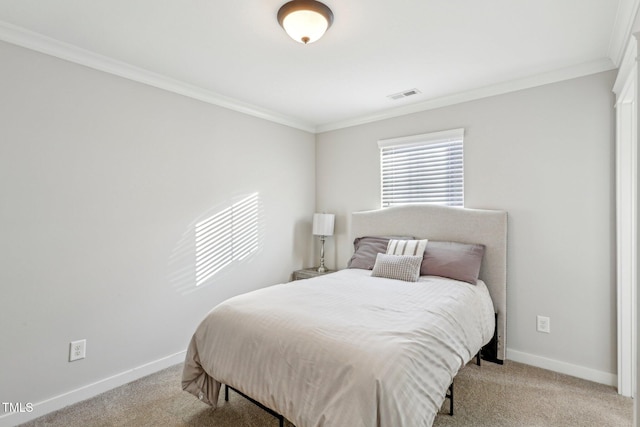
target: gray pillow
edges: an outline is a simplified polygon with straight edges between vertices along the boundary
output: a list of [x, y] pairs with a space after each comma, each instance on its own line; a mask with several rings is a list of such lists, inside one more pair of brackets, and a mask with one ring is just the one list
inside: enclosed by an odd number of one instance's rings
[[359, 237], [354, 240], [354, 253], [347, 265], [347, 268], [354, 268], [372, 270], [375, 264], [377, 253], [386, 253], [389, 240], [392, 239], [397, 239], [412, 240], [414, 237], [381, 236], [366, 236], [364, 237]]
[[390, 255], [381, 253], [377, 255], [375, 264], [372, 273], [372, 277], [380, 277], [411, 282], [416, 282], [420, 275], [420, 269], [423, 257], [419, 255]]
[[421, 267], [420, 275], [432, 275], [450, 278], [457, 280], [475, 284], [478, 278], [485, 249], [485, 246], [480, 244], [470, 244], [455, 242], [430, 241], [427, 243]]

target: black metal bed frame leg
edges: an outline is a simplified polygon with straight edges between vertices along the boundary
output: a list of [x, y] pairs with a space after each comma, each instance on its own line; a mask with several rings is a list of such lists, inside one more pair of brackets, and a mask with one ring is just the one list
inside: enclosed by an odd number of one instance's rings
[[[445, 393], [445, 398], [448, 398], [450, 403], [449, 413], [450, 417], [454, 415], [454, 382], [452, 379], [452, 382], [449, 387], [446, 394]], [[476, 364], [481, 367], [481, 362], [482, 350], [481, 348], [475, 356], [476, 360]]]
[[259, 407], [278, 419], [279, 421], [279, 427], [284, 427], [284, 416], [276, 412], [250, 397], [236, 389], [225, 384], [225, 401], [229, 401], [229, 390], [230, 388], [243, 397], [255, 405]]
[[[449, 415], [452, 416], [454, 415], [454, 382], [452, 379], [452, 382], [449, 387], [446, 394], [445, 393], [445, 398], [448, 398], [450, 402]], [[476, 359], [476, 364], [481, 367], [482, 347], [478, 352], [475, 357]]]
[[450, 404], [449, 416], [453, 416], [454, 414], [454, 383], [452, 379], [452, 382], [448, 389], [448, 393], [444, 397], [449, 398]]

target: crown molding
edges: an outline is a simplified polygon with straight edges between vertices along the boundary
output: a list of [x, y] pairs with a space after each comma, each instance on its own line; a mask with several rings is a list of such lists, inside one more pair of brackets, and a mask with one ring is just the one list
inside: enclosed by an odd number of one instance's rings
[[623, 60], [632, 31], [634, 23], [637, 17], [640, 6], [640, 0], [620, 0], [611, 36], [608, 52], [609, 56], [616, 67], [620, 67]]
[[207, 103], [311, 133], [315, 132], [314, 126], [276, 113], [272, 111], [266, 110], [184, 82], [119, 61], [43, 35], [0, 20], [0, 40], [61, 59], [111, 74], [201, 101]]
[[[319, 125], [304, 122], [252, 105], [248, 104], [196, 86], [116, 60], [5, 22], [0, 20], [0, 40], [12, 44], [134, 81], [195, 99], [207, 103], [300, 130], [316, 134], [364, 124], [452, 105], [539, 86], [610, 70], [616, 68], [615, 62], [608, 58], [508, 82], [475, 89], [383, 111], [375, 114]], [[622, 0], [626, 4], [632, 1], [636, 11], [640, 0]]]
[[638, 42], [637, 37], [630, 37], [629, 41], [626, 46], [625, 53], [621, 61], [615, 83], [612, 90], [619, 97], [625, 89], [628, 82], [629, 77], [637, 66], [637, 46]]
[[383, 120], [453, 105], [540, 86], [612, 70], [617, 68], [608, 57], [598, 60], [578, 65], [507, 82], [470, 90], [401, 107], [366, 116], [359, 117], [343, 121], [325, 124], [316, 127], [316, 133], [321, 133]]

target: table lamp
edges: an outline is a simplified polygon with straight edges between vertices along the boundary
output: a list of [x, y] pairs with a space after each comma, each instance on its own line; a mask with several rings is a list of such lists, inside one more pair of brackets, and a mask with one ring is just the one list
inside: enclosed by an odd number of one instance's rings
[[324, 248], [325, 238], [328, 236], [332, 236], [334, 232], [334, 224], [335, 214], [315, 213], [313, 219], [313, 235], [320, 236], [321, 242], [320, 265], [317, 271], [323, 273], [327, 271], [327, 269], [324, 264]]

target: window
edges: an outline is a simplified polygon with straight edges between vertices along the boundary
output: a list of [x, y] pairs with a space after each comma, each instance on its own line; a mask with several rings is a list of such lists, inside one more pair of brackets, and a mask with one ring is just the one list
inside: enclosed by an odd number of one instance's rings
[[381, 163], [381, 193], [382, 207], [414, 203], [432, 203], [453, 206], [464, 206], [463, 163], [463, 142], [464, 128], [439, 132], [378, 141]]

